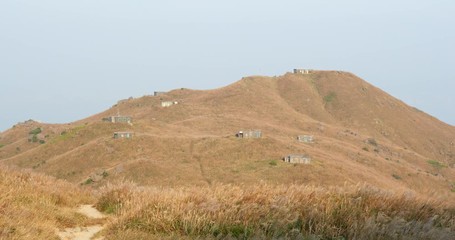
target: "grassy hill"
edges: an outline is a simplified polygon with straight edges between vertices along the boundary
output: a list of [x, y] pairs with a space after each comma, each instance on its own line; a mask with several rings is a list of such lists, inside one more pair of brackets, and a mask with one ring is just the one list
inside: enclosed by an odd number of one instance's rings
[[[169, 186], [208, 186], [216, 184], [308, 184], [324, 186], [340, 186], [367, 183], [380, 188], [414, 192], [418, 194], [454, 201], [455, 181], [455, 128], [398, 100], [350, 73], [334, 71], [316, 71], [305, 75], [288, 73], [277, 77], [251, 76], [225, 87], [206, 91], [178, 89], [159, 96], [147, 96], [119, 101], [116, 105], [106, 111], [70, 124], [54, 125], [31, 122], [18, 125], [0, 134], [0, 162], [48, 174], [72, 182], [96, 187], [118, 179], [127, 179], [142, 185]], [[285, 155], [307, 153], [313, 158], [310, 165], [287, 164], [281, 161]], [[234, 136], [237, 131], [247, 129], [261, 129], [264, 137], [260, 139], [239, 139]], [[103, 122], [102, 118], [118, 114], [133, 116], [133, 125]], [[112, 139], [115, 131], [132, 131], [136, 135], [131, 139]], [[315, 136], [315, 143], [309, 144], [298, 142], [295, 137], [303, 134]], [[160, 106], [161, 101], [176, 101], [180, 104], [165, 108]], [[31, 133], [38, 128], [42, 131], [38, 134]]]

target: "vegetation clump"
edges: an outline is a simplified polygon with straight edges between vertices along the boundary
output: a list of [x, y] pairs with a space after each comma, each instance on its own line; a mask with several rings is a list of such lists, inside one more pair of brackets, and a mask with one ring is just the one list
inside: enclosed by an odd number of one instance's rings
[[39, 140], [38, 137], [38, 133], [39, 135], [42, 131], [42, 129], [41, 128], [37, 128], [35, 129], [30, 131], [29, 134], [30, 135], [29, 142], [34, 142], [32, 143], [40, 142], [38, 143], [43, 144], [46, 142], [42, 142], [45, 140]]
[[35, 129], [30, 131], [29, 134], [34, 135], [36, 135], [42, 132], [42, 129], [41, 128], [37, 128]]
[[274, 166], [278, 165], [277, 164], [277, 161], [275, 160], [271, 160], [270, 162], [269, 160], [269, 165]]
[[264, 185], [247, 187], [228, 185], [218, 185], [201, 188], [192, 187], [180, 188], [141, 188], [125, 183], [118, 185], [109, 185], [102, 189], [102, 194], [97, 204], [98, 209], [115, 215], [117, 219], [110, 223], [105, 231], [108, 239], [164, 238], [171, 236], [178, 238], [229, 239], [394, 239], [398, 236], [408, 239], [454, 239], [455, 235], [455, 208], [448, 209], [439, 202], [420, 199], [404, 194], [385, 192], [370, 186], [359, 186], [348, 189], [335, 188], [331, 189], [297, 185], [276, 186]]
[[392, 174], [392, 175], [395, 179], [400, 180], [402, 179], [401, 176], [400, 176], [396, 174]]
[[325, 103], [329, 103], [333, 102], [336, 98], [337, 96], [335, 92], [330, 92], [328, 95], [324, 96], [323, 100], [324, 100]]
[[94, 180], [92, 178], [88, 178], [84, 183], [86, 185], [94, 183]]
[[367, 143], [371, 145], [376, 146], [378, 145], [377, 141], [373, 138], [368, 138], [367, 141]]
[[428, 160], [427, 162], [435, 168], [437, 169], [441, 169], [447, 167], [444, 164], [438, 161], [434, 160]]

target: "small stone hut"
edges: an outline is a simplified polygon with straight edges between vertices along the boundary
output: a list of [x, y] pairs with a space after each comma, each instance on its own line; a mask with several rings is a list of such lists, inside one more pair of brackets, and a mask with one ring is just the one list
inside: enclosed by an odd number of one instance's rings
[[236, 137], [241, 138], [261, 138], [262, 136], [262, 131], [260, 130], [240, 130], [236, 135]]
[[116, 139], [120, 139], [124, 138], [128, 139], [132, 138], [134, 134], [131, 132], [114, 132], [113, 138]]
[[159, 91], [155, 91], [154, 94], [154, 96], [158, 96], [166, 94], [166, 92]]
[[131, 124], [132, 122], [132, 118], [129, 116], [109, 116], [111, 117], [103, 118], [103, 121], [107, 122], [118, 123], [126, 123]]
[[305, 154], [292, 154], [290, 155], [289, 155], [284, 158], [284, 162], [290, 163], [305, 164], [310, 164], [311, 162], [311, 158], [309, 155]]
[[307, 74], [311, 73], [311, 70], [307, 69], [295, 69], [293, 70], [294, 74]]
[[314, 137], [310, 135], [299, 135], [298, 137], [297, 135], [297, 140], [300, 142], [309, 143], [313, 143], [314, 141]]
[[178, 104], [178, 102], [176, 101], [162, 101], [161, 104], [162, 107], [170, 107], [170, 106]]

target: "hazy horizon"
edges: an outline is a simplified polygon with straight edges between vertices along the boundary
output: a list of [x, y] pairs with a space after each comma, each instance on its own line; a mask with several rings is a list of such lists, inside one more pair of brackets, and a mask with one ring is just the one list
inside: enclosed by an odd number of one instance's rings
[[179, 88], [210, 89], [224, 86], [250, 75], [280, 75], [295, 68], [349, 71], [406, 103], [432, 115], [449, 124], [455, 125], [455, 93], [455, 73], [452, 69], [455, 50], [455, 32], [451, 30], [455, 21], [455, 3], [448, 1], [384, 1], [371, 3], [358, 0], [338, 1], [244, 1], [214, 2], [209, 0], [153, 2], [141, 0], [133, 2], [100, 0], [95, 2], [87, 0], [66, 2], [53, 0], [38, 1], [0, 1], [0, 132], [19, 122], [31, 119], [52, 123], [65, 123], [81, 119], [105, 110], [121, 99], [153, 94], [153, 91], [166, 91]]

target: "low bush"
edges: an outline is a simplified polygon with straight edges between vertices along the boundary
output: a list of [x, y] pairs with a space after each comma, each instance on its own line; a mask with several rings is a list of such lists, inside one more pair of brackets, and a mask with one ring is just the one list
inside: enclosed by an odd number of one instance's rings
[[29, 134], [34, 135], [36, 135], [42, 132], [42, 129], [41, 128], [37, 128], [35, 129], [30, 131]]
[[373, 138], [368, 138], [367, 141], [367, 143], [374, 146], [378, 146], [378, 145], [377, 141]]
[[427, 162], [435, 168], [439, 169], [447, 167], [445, 165], [438, 161], [434, 160], [428, 160]]
[[402, 179], [401, 176], [400, 176], [396, 174], [392, 174], [392, 175], [395, 179], [400, 180]]

